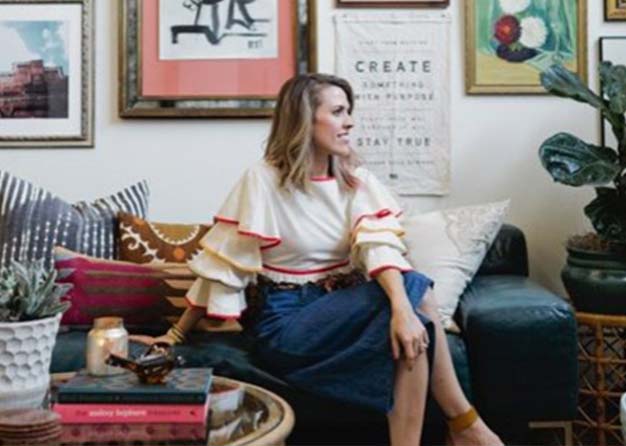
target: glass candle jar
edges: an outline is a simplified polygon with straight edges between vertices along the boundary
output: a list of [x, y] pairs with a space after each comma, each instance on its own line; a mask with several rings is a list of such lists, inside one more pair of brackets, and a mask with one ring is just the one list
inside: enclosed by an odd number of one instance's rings
[[93, 327], [88, 334], [87, 341], [86, 360], [88, 373], [92, 375], [103, 376], [125, 373], [123, 368], [107, 365], [105, 361], [110, 352], [119, 356], [128, 357], [128, 333], [123, 324], [123, 319], [119, 317], [101, 317], [94, 319]]

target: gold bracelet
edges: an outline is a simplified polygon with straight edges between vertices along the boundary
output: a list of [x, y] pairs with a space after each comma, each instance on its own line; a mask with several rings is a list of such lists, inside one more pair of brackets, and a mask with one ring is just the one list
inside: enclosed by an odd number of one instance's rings
[[166, 335], [170, 337], [174, 342], [176, 344], [181, 344], [185, 342], [186, 338], [184, 332], [175, 324], [173, 324], [171, 328], [167, 331]]

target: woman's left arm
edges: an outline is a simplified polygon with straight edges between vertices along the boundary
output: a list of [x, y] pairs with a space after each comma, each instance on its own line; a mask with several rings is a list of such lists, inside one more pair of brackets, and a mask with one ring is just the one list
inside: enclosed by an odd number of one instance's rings
[[399, 270], [390, 268], [378, 273], [375, 278], [384, 290], [390, 301], [391, 310], [390, 331], [390, 335], [392, 346], [393, 357], [397, 360], [403, 356], [410, 370], [411, 369], [417, 357], [425, 351], [429, 342], [428, 338], [428, 334], [424, 326], [416, 314], [406, 294], [404, 283], [404, 279]]

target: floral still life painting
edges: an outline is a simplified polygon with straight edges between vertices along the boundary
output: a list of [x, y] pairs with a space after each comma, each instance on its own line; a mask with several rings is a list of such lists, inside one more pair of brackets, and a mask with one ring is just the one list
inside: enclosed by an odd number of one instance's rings
[[546, 93], [540, 83], [539, 74], [550, 66], [556, 64], [561, 64], [586, 79], [586, 24], [585, 19], [586, 5], [585, 0], [466, 0], [466, 39], [467, 49], [466, 86], [468, 93]]

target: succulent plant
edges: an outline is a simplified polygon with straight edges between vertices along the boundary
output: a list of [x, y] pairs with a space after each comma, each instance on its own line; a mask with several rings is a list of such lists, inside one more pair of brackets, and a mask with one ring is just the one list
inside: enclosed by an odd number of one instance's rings
[[10, 266], [0, 270], [0, 322], [17, 322], [47, 318], [66, 311], [70, 307], [70, 302], [61, 300], [73, 286], [70, 284], [58, 283], [57, 278], [66, 277], [69, 271], [50, 269], [45, 269], [43, 259], [31, 262], [23, 263], [12, 261]]
[[587, 143], [569, 133], [558, 133], [544, 141], [538, 151], [542, 164], [556, 182], [576, 187], [586, 185], [594, 187], [597, 195], [583, 210], [590, 220], [598, 236], [612, 246], [623, 248], [626, 244], [626, 136], [625, 125], [626, 99], [626, 66], [614, 65], [610, 62], [603, 62], [598, 69], [603, 92], [599, 95], [589, 89], [578, 76], [559, 65], [552, 66], [541, 74], [541, 83], [548, 92], [554, 95], [569, 98], [579, 102], [586, 103], [599, 110], [604, 118], [609, 122], [617, 141], [617, 148], [605, 147]]

